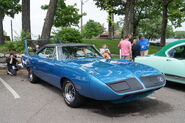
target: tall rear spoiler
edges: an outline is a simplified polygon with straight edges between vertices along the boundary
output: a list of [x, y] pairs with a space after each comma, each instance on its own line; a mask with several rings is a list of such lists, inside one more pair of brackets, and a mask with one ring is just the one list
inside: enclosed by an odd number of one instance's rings
[[25, 41], [24, 39], [25, 49], [25, 55], [29, 55], [29, 53], [28, 42], [48, 42], [55, 41], [57, 43], [63, 43], [59, 40], [53, 39], [40, 39], [36, 40], [26, 39]]

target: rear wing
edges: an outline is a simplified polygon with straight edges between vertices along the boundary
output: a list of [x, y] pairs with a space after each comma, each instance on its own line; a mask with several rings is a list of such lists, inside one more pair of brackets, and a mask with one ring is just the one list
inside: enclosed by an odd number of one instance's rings
[[30, 49], [32, 52], [36, 52], [38, 49], [44, 45], [49, 44], [56, 43], [60, 44], [63, 43], [59, 40], [51, 39], [46, 39], [48, 40], [42, 39], [36, 40], [26, 39], [25, 41], [24, 39], [25, 47], [25, 55], [29, 55], [30, 53], [29, 54]]

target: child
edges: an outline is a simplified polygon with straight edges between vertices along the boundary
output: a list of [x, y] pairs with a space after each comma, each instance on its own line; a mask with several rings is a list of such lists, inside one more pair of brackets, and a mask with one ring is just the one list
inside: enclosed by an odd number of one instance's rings
[[109, 54], [110, 55], [111, 54], [109, 49], [108, 48], [107, 44], [105, 44], [101, 47], [103, 48], [100, 48], [100, 52], [103, 56], [103, 54], [106, 50]]
[[103, 52], [103, 57], [106, 59], [111, 59], [110, 54], [109, 56], [109, 51], [107, 50], [105, 50], [104, 54]]

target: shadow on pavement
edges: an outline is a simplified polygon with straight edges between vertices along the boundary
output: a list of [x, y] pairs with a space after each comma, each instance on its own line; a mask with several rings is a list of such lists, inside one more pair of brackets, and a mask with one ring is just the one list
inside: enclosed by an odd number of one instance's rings
[[89, 101], [84, 105], [80, 108], [88, 109], [93, 112], [96, 113], [98, 113], [105, 116], [112, 117], [120, 117], [128, 115], [135, 116], [141, 115], [147, 117], [151, 117], [151, 116], [163, 113], [172, 111], [173, 109], [171, 105], [158, 100], [153, 100], [148, 98], [144, 98], [144, 99], [139, 100], [127, 103], [117, 104], [113, 104], [106, 102], [93, 101]]
[[185, 92], [185, 84], [176, 83], [168, 81], [167, 82], [167, 83], [165, 87], [171, 88], [172, 89], [176, 89], [174, 90]]

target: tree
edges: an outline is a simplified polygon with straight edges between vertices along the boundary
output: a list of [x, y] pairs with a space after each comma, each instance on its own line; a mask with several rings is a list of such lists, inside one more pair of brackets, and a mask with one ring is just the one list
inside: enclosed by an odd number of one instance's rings
[[95, 37], [103, 33], [105, 29], [99, 22], [95, 22], [94, 20], [89, 20], [84, 26], [84, 30], [83, 28], [84, 32], [84, 37], [87, 38], [92, 39], [90, 38]]
[[31, 26], [30, 23], [31, 25], [30, 18], [30, 0], [22, 0], [22, 31], [25, 32], [29, 33], [30, 35], [28, 35], [27, 39], [31, 39]]
[[166, 31], [168, 20], [168, 5], [173, 1], [171, 0], [162, 0], [162, 12], [163, 12], [162, 16], [163, 20], [162, 19], [161, 33], [161, 46], [165, 46], [166, 38]]
[[127, 0], [126, 2], [125, 9], [125, 13], [124, 26], [123, 31], [124, 29], [124, 34], [125, 36], [131, 34], [133, 34], [134, 26], [133, 28], [134, 22], [134, 12], [135, 4], [135, 0]]
[[123, 8], [124, 10], [125, 1], [123, 0], [94, 0], [96, 5], [98, 5], [96, 6], [102, 9], [102, 10], [106, 10], [108, 13], [108, 25], [109, 39], [113, 39], [114, 35], [114, 14], [119, 14], [119, 15], [124, 13], [124, 12]]
[[177, 27], [181, 26], [181, 23], [185, 21], [185, 12], [184, 14], [185, 8], [185, 1], [183, 0], [162, 0], [162, 12], [163, 12], [162, 16], [163, 20], [162, 19], [161, 35], [161, 46], [165, 46], [166, 42], [166, 32], [168, 20], [170, 20], [175, 27]]
[[49, 39], [50, 37], [51, 30], [53, 25], [54, 16], [56, 11], [57, 5], [58, 0], [50, 0], [49, 6], [48, 9], [45, 20], [44, 25], [42, 31], [41, 38], [44, 39]]
[[[74, 26], [78, 26], [80, 18], [85, 15], [85, 13], [81, 14], [78, 14], [79, 9], [76, 8], [76, 4], [72, 5], [68, 5], [68, 7], [65, 3], [64, 0], [58, 0], [57, 7], [54, 17], [54, 23], [53, 23], [55, 27], [63, 27]], [[40, 7], [44, 10], [47, 10], [48, 9], [48, 5], [44, 5]]]
[[5, 16], [7, 15], [13, 18], [15, 14], [17, 14], [21, 9], [21, 5], [19, 4], [19, 0], [0, 0], [0, 44], [3, 44], [4, 42], [3, 27], [3, 21]]
[[[162, 23], [161, 25], [162, 17], [160, 16], [156, 16], [156, 18], [152, 19], [142, 19], [139, 24], [138, 26], [137, 35], [142, 34], [146, 35], [144, 36], [152, 40], [153, 39], [158, 39], [160, 38], [161, 30], [160, 30]], [[167, 25], [167, 30], [166, 37], [169, 38], [170, 38], [174, 37], [174, 33], [173, 30], [172, 25]]]
[[62, 41], [62, 42], [69, 43], [73, 42], [74, 43], [80, 43], [82, 41], [82, 37], [80, 32], [79, 31], [79, 30], [69, 27], [62, 27], [64, 28], [60, 28], [60, 29], [57, 33], [53, 33], [55, 34], [55, 38]]

